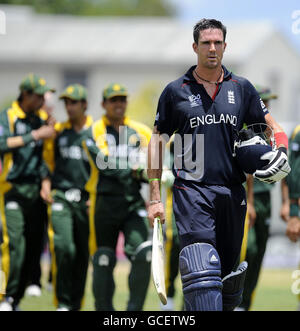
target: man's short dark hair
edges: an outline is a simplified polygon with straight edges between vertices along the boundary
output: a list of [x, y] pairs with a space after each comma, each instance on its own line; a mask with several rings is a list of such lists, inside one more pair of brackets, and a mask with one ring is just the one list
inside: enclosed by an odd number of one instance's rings
[[214, 19], [202, 19], [198, 22], [197, 22], [195, 26], [194, 25], [193, 35], [195, 43], [198, 44], [199, 36], [200, 32], [207, 29], [218, 29], [222, 30], [223, 34], [223, 41], [225, 42], [227, 30], [225, 26], [219, 21]]

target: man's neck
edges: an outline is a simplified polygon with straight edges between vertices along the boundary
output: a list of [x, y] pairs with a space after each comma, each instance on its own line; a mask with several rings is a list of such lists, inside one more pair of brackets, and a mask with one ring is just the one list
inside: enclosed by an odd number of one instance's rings
[[220, 80], [220, 75], [222, 71], [222, 67], [221, 65], [215, 68], [210, 68], [204, 67], [198, 64], [195, 69], [198, 75], [205, 79], [209, 81], [214, 82], [218, 81], [219, 78]]
[[24, 113], [28, 114], [32, 113], [34, 113], [27, 108], [29, 107], [25, 107], [27, 106], [22, 102], [18, 102], [19, 107], [23, 110]]
[[70, 120], [70, 122], [72, 126], [73, 129], [77, 132], [81, 131], [85, 124], [86, 124], [87, 117], [88, 116], [84, 115], [83, 116], [79, 118], [74, 120]]
[[112, 127], [113, 126], [117, 132], [118, 130], [119, 132], [119, 127], [123, 125], [124, 125], [124, 117], [121, 119], [113, 119], [109, 117], [106, 114], [106, 116], [108, 119]]

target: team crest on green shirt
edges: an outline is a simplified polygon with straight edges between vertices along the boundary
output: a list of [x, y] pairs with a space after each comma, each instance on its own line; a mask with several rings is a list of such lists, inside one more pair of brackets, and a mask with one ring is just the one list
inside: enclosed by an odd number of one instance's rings
[[24, 135], [27, 131], [27, 129], [26, 124], [22, 123], [23, 122], [18, 122], [16, 125], [16, 134], [19, 135]]
[[62, 138], [61, 136], [58, 140], [58, 145], [61, 146], [66, 146], [68, 143], [68, 137], [64, 136]]

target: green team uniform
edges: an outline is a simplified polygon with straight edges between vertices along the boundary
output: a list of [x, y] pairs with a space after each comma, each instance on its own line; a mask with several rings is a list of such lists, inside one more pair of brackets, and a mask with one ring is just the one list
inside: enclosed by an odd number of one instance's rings
[[[16, 100], [9, 109], [4, 110], [0, 114], [0, 151], [2, 166], [2, 172], [0, 176], [0, 209], [3, 232], [2, 257], [2, 269], [5, 273], [7, 284], [5, 297], [13, 299], [13, 306], [17, 305], [19, 301], [23, 296], [27, 283], [30, 279], [31, 265], [36, 258], [36, 254], [40, 254], [41, 241], [43, 240], [44, 222], [46, 215], [46, 207], [40, 197], [40, 189], [41, 179], [48, 176], [48, 169], [43, 159], [44, 148], [45, 144], [42, 140], [35, 142], [31, 134], [31, 131], [39, 128], [45, 124], [48, 116], [44, 111], [40, 110], [32, 114], [27, 114], [20, 108], [19, 104]], [[22, 136], [25, 145], [22, 147], [11, 149], [7, 146], [7, 138], [15, 136]]]
[[254, 206], [256, 213], [256, 219], [253, 227], [249, 229], [248, 236], [246, 257], [245, 259], [248, 263], [248, 267], [244, 287], [242, 303], [239, 305], [246, 310], [249, 310], [252, 302], [252, 297], [257, 284], [262, 263], [269, 235], [271, 211], [271, 196], [270, 192], [273, 186], [262, 182], [254, 178]]
[[52, 274], [55, 293], [55, 305], [59, 308], [66, 308], [70, 310], [79, 310], [84, 293], [89, 257], [89, 248], [88, 244], [89, 236], [89, 224], [87, 204], [89, 196], [85, 189], [85, 185], [90, 175], [90, 168], [88, 159], [81, 145], [82, 138], [85, 134], [87, 130], [92, 124], [92, 118], [88, 116], [84, 127], [80, 132], [76, 132], [69, 121], [61, 124], [55, 125], [58, 135], [54, 143], [54, 169], [51, 180], [52, 184], [52, 196], [54, 201], [48, 209], [50, 250], [52, 255]]
[[[300, 179], [299, 181], [300, 175], [300, 124], [294, 130], [290, 139], [289, 146], [289, 162], [291, 166], [291, 171], [287, 178], [287, 183], [289, 190], [289, 195], [290, 199], [300, 199]], [[290, 209], [290, 216], [296, 216], [300, 217], [299, 207], [298, 204], [291, 204]]]
[[[289, 162], [291, 167], [291, 171], [287, 178], [287, 183], [289, 191], [289, 198], [298, 200], [300, 197], [300, 179], [299, 181], [300, 175], [300, 124], [294, 130], [290, 139], [289, 146]], [[300, 210], [299, 203], [295, 203], [290, 203], [290, 216], [292, 217], [297, 216], [300, 222]], [[298, 294], [298, 302], [300, 302], [300, 294]]]
[[[256, 213], [256, 217], [254, 225], [248, 232], [247, 243], [247, 247], [245, 260], [248, 262], [248, 266], [244, 285], [243, 298], [240, 307], [245, 310], [249, 310], [253, 299], [254, 291], [256, 287], [266, 247], [269, 234], [271, 211], [271, 194], [270, 192], [273, 186], [260, 181], [254, 178], [253, 188], [254, 198], [254, 206]], [[270, 89], [259, 85], [255, 85], [256, 89], [260, 96], [263, 102], [267, 102], [272, 99], [277, 99], [277, 95], [272, 93]]]
[[[115, 251], [118, 237], [120, 231], [124, 232], [125, 242], [125, 252], [131, 263], [131, 270], [129, 276], [129, 287], [130, 295], [127, 306], [127, 310], [142, 310], [150, 277], [151, 243], [148, 239], [148, 223], [146, 216], [145, 203], [140, 193], [141, 181], [133, 177], [131, 168], [127, 166], [121, 168], [122, 161], [127, 160], [128, 155], [141, 147], [146, 147], [151, 137], [151, 130], [143, 124], [124, 118], [124, 126], [128, 132], [123, 139], [110, 123], [107, 117], [103, 116], [99, 121], [95, 122], [90, 132], [90, 138], [84, 143], [91, 161], [92, 172], [90, 180], [87, 184], [87, 190], [91, 193], [90, 224], [95, 237], [93, 263], [94, 268], [93, 281], [93, 291], [95, 299], [96, 310], [114, 310], [112, 302], [114, 290], [113, 270], [116, 263]], [[117, 168], [100, 170], [96, 167], [99, 148], [105, 156], [116, 156]], [[90, 142], [95, 140], [98, 148]]]

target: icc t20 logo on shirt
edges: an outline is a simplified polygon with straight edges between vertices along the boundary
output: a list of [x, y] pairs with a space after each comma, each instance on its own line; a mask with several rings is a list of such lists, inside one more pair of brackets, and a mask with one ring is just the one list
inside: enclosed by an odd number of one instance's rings
[[196, 95], [198, 96], [193, 95], [189, 96], [188, 99], [190, 101], [190, 105], [192, 108], [195, 107], [202, 105], [202, 102], [200, 94]]

